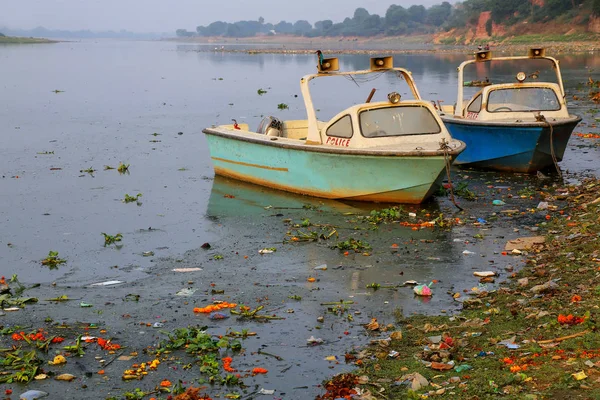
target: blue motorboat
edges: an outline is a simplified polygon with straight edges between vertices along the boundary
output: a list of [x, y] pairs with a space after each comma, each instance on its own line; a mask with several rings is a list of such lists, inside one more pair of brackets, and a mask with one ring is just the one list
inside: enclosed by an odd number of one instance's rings
[[[455, 164], [468, 167], [498, 170], [511, 172], [532, 173], [549, 168], [558, 168], [558, 164], [562, 159], [569, 139], [575, 127], [582, 119], [578, 116], [569, 114], [558, 60], [545, 55], [545, 48], [530, 49], [528, 56], [493, 57], [491, 51], [483, 51], [476, 53], [474, 59], [463, 62], [458, 68], [458, 94], [455, 106], [441, 106], [441, 117], [453, 138], [464, 141], [468, 148], [457, 157]], [[464, 81], [464, 66], [475, 63], [509, 63], [515, 60], [547, 60], [556, 74], [556, 82], [538, 81], [538, 71], [530, 74], [520, 71], [514, 75], [514, 83], [496, 83], [488, 77], [475, 81]], [[480, 88], [469, 100], [464, 100], [464, 87], [475, 87]]]

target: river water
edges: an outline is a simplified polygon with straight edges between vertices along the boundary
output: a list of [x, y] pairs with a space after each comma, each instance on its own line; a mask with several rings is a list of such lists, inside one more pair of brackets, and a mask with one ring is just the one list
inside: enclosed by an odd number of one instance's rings
[[[188, 301], [197, 305], [209, 300], [209, 282], [225, 288], [229, 299], [250, 304], [268, 296], [279, 314], [295, 308], [284, 323], [254, 326], [262, 340], [246, 345], [250, 349], [268, 345], [296, 360], [291, 369], [279, 362], [282, 372], [257, 383], [287, 393], [287, 398], [309, 398], [319, 392], [318, 384], [324, 377], [345, 367], [322, 360], [331, 354], [343, 359], [343, 352], [366, 340], [357, 325], [338, 321], [326, 330], [315, 331], [316, 317], [327, 311], [319, 302], [354, 299], [359, 304], [356, 324], [377, 317], [393, 323], [392, 311], [434, 313], [460, 308], [447, 294], [477, 286], [472, 270], [493, 268], [505, 276], [504, 268], [522, 260], [499, 256], [506, 239], [531, 234], [526, 228], [543, 222], [543, 216], [535, 213], [516, 221], [500, 214], [490, 205], [492, 198], [503, 198], [508, 206], [522, 210], [536, 206], [538, 199], [511, 199], [506, 192], [540, 185], [536, 177], [456, 170], [453, 179], [465, 181], [482, 198], [476, 202], [461, 202], [467, 213], [462, 219], [493, 218], [492, 226], [463, 225], [448, 231], [419, 230], [389, 225], [371, 233], [349, 215], [367, 214], [381, 205], [325, 201], [273, 191], [215, 177], [202, 128], [234, 120], [255, 127], [265, 114], [285, 119], [306, 118], [299, 87], [299, 77], [314, 71], [315, 57], [307, 54], [254, 54], [220, 51], [220, 45], [196, 45], [167, 42], [85, 41], [42, 45], [0, 46], [0, 137], [0, 275], [17, 274], [22, 282], [42, 284], [40, 290], [51, 297], [73, 287], [101, 302], [137, 291], [151, 294], [137, 314], [146, 321], [170, 314], [173, 308], [188, 308], [185, 323], [206, 323], [189, 312]], [[394, 64], [411, 70], [422, 97], [447, 104], [455, 103], [456, 68], [466, 55], [436, 52], [394, 55]], [[575, 132], [597, 133], [598, 106], [587, 99], [587, 78], [600, 79], [600, 54], [559, 55], [571, 112], [585, 117]], [[341, 241], [354, 234], [357, 224], [363, 227], [359, 236], [373, 245], [373, 256], [345, 255], [322, 244], [281, 245], [291, 227], [282, 221], [288, 218], [297, 223], [307, 218], [314, 223], [337, 225]], [[388, 80], [369, 82], [352, 81], [343, 89], [327, 86], [320, 91], [326, 101], [316, 105], [323, 119], [353, 102], [366, 98], [373, 87], [379, 89], [374, 100], [388, 92]], [[561, 165], [571, 179], [600, 173], [600, 149], [596, 140], [573, 136]], [[398, 284], [410, 278], [426, 283], [436, 279], [436, 296], [426, 302], [415, 298], [409, 290], [371, 292], [365, 285], [372, 282]], [[122, 309], [93, 318], [120, 330], [122, 340], [137, 338], [120, 318]], [[455, 212], [445, 197], [408, 210], [420, 213]], [[367, 55], [340, 55], [341, 70], [369, 68]], [[52, 249], [68, 262], [54, 271], [39, 264]], [[93, 319], [75, 306], [59, 311], [56, 320]], [[104, 280], [121, 280], [125, 284], [105, 292], [83, 288]], [[190, 280], [203, 295], [184, 299], [173, 295]], [[122, 247], [104, 246], [102, 233], [123, 235]], [[306, 350], [307, 337], [321, 335], [328, 346]], [[203, 268], [200, 272], [180, 276], [170, 271], [175, 266]], [[138, 203], [123, 204], [124, 195], [142, 194]], [[258, 256], [258, 249], [275, 246], [279, 251], [267, 256]], [[130, 165], [127, 174], [104, 166], [117, 167], [120, 162]], [[287, 296], [298, 293], [307, 299], [295, 305]], [[317, 284], [306, 284], [309, 275], [318, 277]], [[208, 251], [199, 248], [206, 241], [213, 245]], [[169, 328], [186, 325], [173, 319]], [[326, 272], [313, 268], [327, 264]], [[81, 391], [67, 398], [82, 398]], [[156, 343], [150, 334], [146, 344]], [[281, 102], [290, 107], [279, 111]], [[399, 250], [389, 248], [400, 243]]]

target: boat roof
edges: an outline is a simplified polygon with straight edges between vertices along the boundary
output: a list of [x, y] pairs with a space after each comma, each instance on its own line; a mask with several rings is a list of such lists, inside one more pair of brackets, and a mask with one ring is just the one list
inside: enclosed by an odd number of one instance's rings
[[[380, 74], [384, 72], [394, 71], [405, 80], [411, 91], [415, 101], [423, 102], [412, 76], [411, 72], [403, 68], [393, 66], [393, 59], [390, 55], [385, 57], [374, 57], [370, 59], [371, 68], [367, 70], [347, 71], [339, 71], [339, 62], [337, 58], [330, 58], [324, 59], [317, 64], [318, 73], [306, 75], [300, 80], [301, 91], [307, 112], [308, 130], [306, 144], [321, 144], [321, 137], [319, 133], [317, 117], [310, 90], [309, 83], [313, 80], [319, 78], [346, 76], [352, 77], [358, 75]], [[367, 102], [361, 105], [370, 104]], [[356, 104], [354, 107], [361, 104]]]
[[[464, 70], [465, 66], [475, 63], [498, 61], [531, 60], [546, 60], [550, 61], [555, 72], [560, 93], [563, 98], [565, 97], [564, 87], [560, 70], [559, 61], [553, 57], [547, 56], [544, 48], [530, 48], [527, 55], [519, 56], [514, 56], [494, 57], [492, 51], [488, 50], [475, 52], [473, 59], [462, 62], [457, 69], [458, 73], [458, 85], [457, 98], [455, 110], [455, 115], [462, 115], [462, 106], [464, 98]], [[519, 83], [509, 84], [510, 85], [516, 85]]]

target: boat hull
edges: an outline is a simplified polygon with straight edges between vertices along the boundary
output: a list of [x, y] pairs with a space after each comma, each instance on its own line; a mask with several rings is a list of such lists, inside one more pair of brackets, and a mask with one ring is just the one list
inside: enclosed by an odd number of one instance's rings
[[551, 141], [557, 162], [561, 161], [571, 134], [581, 118], [574, 115], [568, 119], [546, 123], [492, 122], [485, 122], [442, 116], [442, 120], [453, 137], [466, 143], [466, 150], [457, 157], [455, 164], [466, 167], [488, 169], [512, 172], [531, 173], [548, 168], [554, 164], [552, 153]]
[[213, 134], [205, 130], [214, 166], [215, 174], [276, 189], [323, 198], [396, 203], [410, 203], [417, 204], [423, 202], [437, 190], [445, 173], [445, 160], [443, 154], [423, 156], [378, 155], [368, 154], [362, 155], [339, 152], [310, 151], [289, 146], [266, 145], [262, 143], [238, 139], [227, 135]]

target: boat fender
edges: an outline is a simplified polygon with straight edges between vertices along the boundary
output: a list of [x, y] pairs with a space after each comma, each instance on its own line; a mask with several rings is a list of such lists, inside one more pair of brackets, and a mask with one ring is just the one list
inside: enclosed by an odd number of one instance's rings
[[272, 116], [267, 116], [261, 121], [257, 130], [257, 133], [261, 134], [265, 134], [267, 136], [274, 136], [276, 137], [281, 136], [283, 129], [283, 122], [277, 118]]

